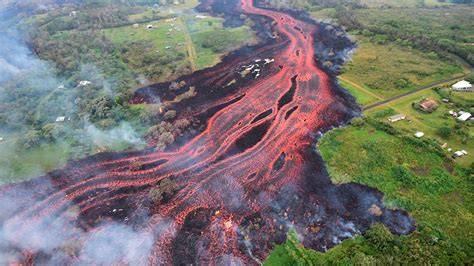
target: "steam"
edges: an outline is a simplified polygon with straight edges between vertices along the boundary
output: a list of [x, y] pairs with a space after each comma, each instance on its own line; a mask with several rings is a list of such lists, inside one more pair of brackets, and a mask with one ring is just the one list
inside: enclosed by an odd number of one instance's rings
[[117, 261], [121, 261], [128, 264], [143, 264], [152, 247], [153, 241], [153, 237], [150, 233], [137, 231], [128, 226], [121, 224], [117, 224], [111, 223], [102, 228], [97, 232], [90, 234], [82, 252], [81, 257], [86, 258], [83, 262], [86, 264], [102, 264], [109, 265]]
[[[54, 65], [40, 58], [30, 49], [19, 31], [14, 27], [7, 27], [9, 14], [4, 11], [0, 11], [0, 125], [4, 121], [8, 124], [0, 126], [0, 137], [4, 139], [0, 143], [0, 183], [21, 181], [17, 174], [21, 172], [23, 179], [42, 175], [52, 169], [46, 168], [41, 162], [31, 161], [22, 162], [22, 170], [17, 170], [18, 159], [23, 149], [18, 149], [22, 144], [22, 138], [28, 130], [34, 128], [30, 119], [39, 119], [39, 123], [35, 123], [35, 129], [40, 130], [45, 123], [54, 123], [57, 117], [66, 117], [66, 122], [56, 125], [63, 132], [59, 142], [68, 142], [64, 145], [74, 145], [70, 149], [71, 155], [75, 158], [91, 151], [94, 145], [101, 149], [105, 148], [114, 150], [128, 148], [142, 148], [145, 143], [134, 129], [131, 124], [122, 122], [113, 128], [101, 129], [93, 125], [85, 119], [81, 120], [76, 119], [78, 111], [77, 105], [78, 93], [82, 91], [84, 87], [78, 86], [78, 80], [90, 81], [93, 86], [101, 87], [100, 92], [112, 99], [116, 96], [115, 91], [116, 80], [106, 75], [96, 66], [90, 63], [82, 64], [79, 71], [71, 78], [67, 80], [59, 75]], [[148, 82], [144, 78], [142, 82]], [[28, 101], [27, 105], [22, 101]], [[69, 142], [74, 139], [73, 144]], [[68, 141], [63, 140], [68, 137]]]
[[[32, 52], [20, 38], [17, 33], [6, 33], [0, 31], [0, 85], [5, 82], [15, 79], [22, 79], [22, 81], [28, 85], [41, 90], [41, 92], [47, 91], [57, 87], [60, 82], [56, 77], [50, 64], [47, 62], [38, 58]], [[0, 101], [3, 93], [0, 90]]]
[[98, 146], [103, 146], [110, 147], [117, 143], [125, 143], [130, 144], [135, 146], [144, 145], [145, 143], [143, 139], [140, 136], [133, 128], [129, 123], [125, 122], [121, 122], [119, 126], [108, 130], [102, 130], [91, 124], [86, 125], [85, 130], [88, 135], [94, 142]]
[[[23, 219], [12, 214], [18, 214], [26, 206], [34, 206], [33, 197], [25, 197], [25, 195], [34, 195], [39, 192], [35, 189], [25, 186], [18, 191], [9, 191], [3, 194], [0, 203], [1, 212], [0, 219], [5, 220], [0, 226], [0, 265], [6, 265], [21, 261], [22, 255], [13, 251], [18, 249], [23, 250], [29, 250], [33, 252], [42, 252], [49, 255], [39, 261], [40, 264], [51, 265], [68, 262], [77, 265], [88, 265], [92, 263], [101, 265], [108, 265], [118, 262], [135, 265], [145, 263], [154, 242], [153, 232], [137, 229], [125, 224], [120, 224], [113, 222], [105, 222], [98, 225], [96, 230], [86, 231], [76, 225], [73, 218], [79, 214], [71, 202], [67, 211], [60, 215], [49, 216], [41, 219]], [[42, 190], [48, 190], [52, 186], [48, 179], [42, 179]], [[82, 241], [70, 241], [78, 238]], [[167, 226], [157, 226], [161, 228], [167, 228]], [[73, 261], [74, 256], [78, 259]], [[138, 215], [148, 215], [143, 213]]]

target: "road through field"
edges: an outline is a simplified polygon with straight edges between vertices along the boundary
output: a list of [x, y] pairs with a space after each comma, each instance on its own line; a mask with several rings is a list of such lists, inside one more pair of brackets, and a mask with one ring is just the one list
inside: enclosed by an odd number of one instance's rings
[[471, 68], [469, 73], [454, 77], [438, 81], [434, 83], [423, 86], [411, 91], [403, 93], [399, 95], [391, 97], [382, 101], [363, 107], [363, 111], [366, 111], [385, 104], [396, 100], [407, 96], [424, 90], [450, 82], [464, 78], [474, 74], [474, 68]]

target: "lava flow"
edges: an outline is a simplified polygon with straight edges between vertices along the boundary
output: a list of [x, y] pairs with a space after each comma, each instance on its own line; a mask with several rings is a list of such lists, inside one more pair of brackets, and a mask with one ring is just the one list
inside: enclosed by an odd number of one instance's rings
[[[355, 184], [333, 185], [320, 157], [313, 146], [320, 133], [348, 121], [357, 111], [351, 99], [335, 85], [332, 74], [314, 59], [320, 49], [326, 48], [335, 54], [340, 48], [323, 46], [318, 38], [329, 38], [323, 25], [282, 12], [257, 7], [252, 0], [234, 1], [203, 1], [210, 8], [221, 8], [237, 17], [243, 13], [252, 19], [267, 41], [257, 46], [244, 48], [228, 56], [217, 66], [180, 79], [197, 88], [197, 96], [176, 105], [181, 116], [199, 117], [206, 127], [191, 139], [163, 152], [144, 151], [100, 154], [69, 164], [64, 168], [33, 180], [0, 188], [0, 254], [7, 262], [29, 264], [214, 264], [260, 264], [275, 244], [284, 242], [289, 229], [295, 229], [305, 247], [326, 250], [344, 239], [363, 232], [376, 222], [384, 223], [395, 233], [404, 234], [414, 229], [414, 222], [405, 211], [388, 209], [383, 206], [381, 193], [374, 189]], [[163, 84], [140, 89], [136, 94], [136, 101], [152, 102], [156, 98], [173, 98]], [[158, 202], [150, 200], [149, 191], [165, 180], [172, 180], [177, 190]], [[252, 68], [258, 61], [261, 73], [244, 78], [239, 74], [243, 67]], [[144, 167], [133, 169], [129, 166], [139, 160]]]

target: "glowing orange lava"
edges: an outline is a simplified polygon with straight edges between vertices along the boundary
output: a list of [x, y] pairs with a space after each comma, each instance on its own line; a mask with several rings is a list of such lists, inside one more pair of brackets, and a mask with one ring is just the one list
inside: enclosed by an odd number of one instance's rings
[[[128, 263], [153, 265], [195, 263], [201, 264], [256, 263], [264, 259], [274, 244], [284, 241], [288, 228], [293, 227], [300, 234], [305, 245], [323, 250], [354, 234], [363, 231], [375, 222], [384, 222], [397, 232], [403, 233], [412, 229], [412, 222], [405, 212], [383, 209], [380, 192], [356, 185], [335, 186], [330, 182], [319, 156], [314, 152], [315, 132], [324, 131], [348, 117], [344, 98], [335, 92], [331, 77], [319, 67], [314, 58], [314, 37], [318, 27], [314, 24], [297, 19], [285, 13], [255, 7], [252, 0], [242, 0], [238, 11], [276, 21], [275, 28], [283, 45], [270, 59], [277, 70], [245, 83], [241, 88], [217, 101], [204, 103], [193, 111], [197, 114], [222, 103], [233, 101], [219, 109], [208, 119], [206, 129], [177, 150], [170, 152], [144, 152], [98, 155], [75, 163], [36, 180], [0, 188], [0, 202], [16, 201], [15, 207], [0, 218], [3, 230], [8, 229], [7, 245], [0, 248], [15, 254], [15, 258], [27, 264], [54, 262], [93, 263], [95, 258], [91, 246], [111, 258], [106, 263], [124, 264]], [[148, 197], [149, 190], [164, 179], [172, 179], [180, 189], [171, 198], [161, 203], [153, 204]], [[104, 238], [122, 248], [122, 241], [112, 237], [126, 238], [130, 230], [134, 244], [123, 244], [129, 250], [142, 250], [133, 256], [119, 249], [105, 251], [98, 240]], [[22, 243], [37, 234], [37, 230], [50, 230], [57, 239], [50, 247], [44, 247], [42, 243]], [[231, 62], [210, 73], [235, 71], [236, 62]], [[128, 171], [129, 164], [138, 159], [146, 167], [142, 170]], [[382, 209], [383, 215], [372, 216], [367, 209], [375, 204]], [[40, 234], [39, 238], [50, 236]]]

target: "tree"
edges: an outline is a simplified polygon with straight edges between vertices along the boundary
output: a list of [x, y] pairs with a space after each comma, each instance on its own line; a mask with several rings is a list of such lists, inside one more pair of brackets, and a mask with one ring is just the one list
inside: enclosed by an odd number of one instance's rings
[[33, 129], [31, 129], [25, 134], [24, 139], [24, 147], [26, 148], [30, 148], [35, 146], [39, 144], [40, 142], [40, 131]]
[[399, 165], [395, 166], [391, 169], [393, 178], [400, 182], [405, 186], [407, 187], [411, 187], [415, 186], [416, 182], [415, 181], [415, 177], [407, 170], [402, 166]]
[[173, 194], [177, 189], [177, 185], [170, 179], [164, 179], [160, 184], [160, 188], [163, 193], [166, 194]]
[[58, 125], [51, 123], [46, 123], [42, 128], [42, 135], [44, 139], [48, 141], [52, 141], [56, 139], [60, 136], [61, 130], [60, 132], [60, 128]]
[[149, 192], [149, 197], [153, 202], [158, 203], [164, 200], [168, 199], [173, 196], [174, 193], [179, 189], [176, 183], [170, 179], [165, 179], [161, 181], [159, 185], [154, 186]]
[[142, 166], [143, 168], [143, 164], [140, 160], [136, 159], [134, 160], [130, 163], [129, 170], [132, 171], [136, 171], [141, 170]]
[[149, 197], [153, 202], [158, 203], [163, 199], [163, 196], [159, 186], [154, 186], [149, 192]]
[[164, 117], [165, 120], [170, 120], [176, 117], [176, 111], [174, 110], [170, 110], [166, 112], [163, 117]]
[[174, 141], [175, 140], [173, 134], [170, 132], [165, 132], [163, 133], [162, 133], [159, 139], [159, 141], [165, 144], [165, 145], [172, 144]]
[[142, 112], [140, 114], [140, 120], [144, 123], [150, 124], [159, 122], [161, 119], [161, 115], [164, 108], [162, 104], [148, 104], [150, 105], [146, 105]]
[[175, 121], [174, 126], [175, 128], [180, 130], [185, 129], [189, 126], [190, 126], [191, 122], [187, 119], [180, 119]]
[[452, 132], [451, 128], [447, 127], [440, 127], [439, 129], [438, 127], [436, 131], [437, 135], [438, 135], [443, 138], [446, 139], [450, 137]]
[[361, 117], [356, 117], [351, 120], [351, 124], [357, 127], [360, 127], [364, 125], [365, 124], [365, 120]]
[[373, 245], [377, 250], [382, 251], [386, 251], [391, 248], [395, 239], [395, 236], [382, 224], [376, 224], [370, 229], [366, 232], [365, 237], [369, 243]]

